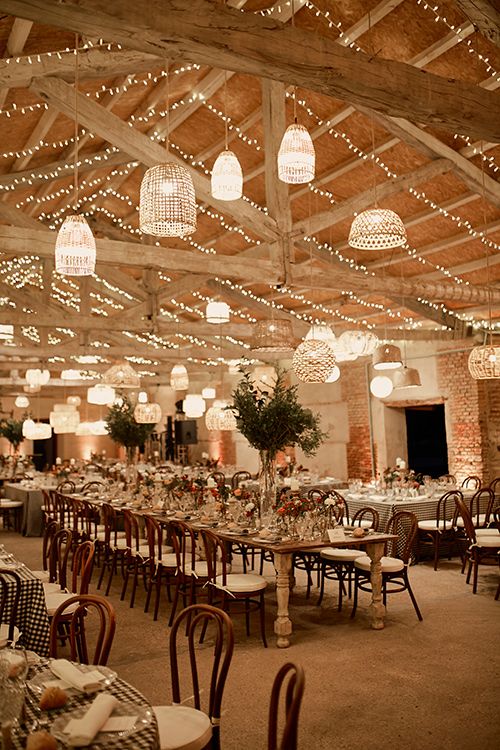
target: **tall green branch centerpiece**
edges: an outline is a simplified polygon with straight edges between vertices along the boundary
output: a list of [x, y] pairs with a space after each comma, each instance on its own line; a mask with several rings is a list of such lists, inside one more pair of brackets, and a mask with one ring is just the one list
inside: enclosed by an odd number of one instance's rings
[[130, 474], [132, 467], [136, 464], [138, 446], [143, 445], [150, 436], [154, 429], [155, 424], [144, 424], [136, 422], [134, 415], [134, 408], [130, 400], [127, 396], [121, 396], [110, 408], [105, 419], [109, 436], [115, 442], [125, 447], [126, 451], [128, 470], [129, 475], [127, 478], [129, 484], [132, 478]]
[[238, 428], [252, 446], [259, 451], [260, 463], [260, 471], [259, 476], [261, 504], [261, 518], [268, 518], [276, 500], [276, 454], [288, 447], [299, 446], [308, 457], [314, 455], [327, 435], [320, 430], [320, 416], [301, 406], [297, 398], [298, 385], [288, 385], [286, 381], [286, 371], [277, 367], [275, 385], [266, 391], [256, 387], [252, 381], [250, 372], [243, 370], [243, 377], [232, 394], [233, 400], [231, 407], [235, 413]]
[[14, 477], [16, 473], [19, 455], [18, 455], [19, 447], [24, 440], [24, 436], [22, 431], [23, 421], [12, 418], [0, 420], [0, 436], [4, 437], [9, 442], [13, 449], [12, 470], [12, 476]]

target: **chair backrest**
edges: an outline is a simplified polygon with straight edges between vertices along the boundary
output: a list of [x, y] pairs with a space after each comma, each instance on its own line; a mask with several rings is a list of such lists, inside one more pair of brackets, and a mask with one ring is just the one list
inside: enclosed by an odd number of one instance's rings
[[208, 475], [207, 479], [212, 478], [214, 479], [217, 485], [224, 485], [225, 483], [225, 477], [224, 473], [219, 471], [215, 471]]
[[124, 509], [123, 512], [125, 537], [127, 546], [132, 550], [138, 551], [141, 543], [139, 521], [137, 515], [128, 509]]
[[0, 623], [8, 624], [8, 632], [7, 639], [12, 642], [14, 639], [14, 629], [16, 625], [21, 594], [21, 579], [17, 571], [4, 569], [0, 568]]
[[500, 477], [495, 477], [490, 483], [489, 487], [493, 492], [495, 496], [495, 498], [498, 494], [500, 497]]
[[251, 476], [250, 472], [244, 470], [236, 472], [233, 476], [231, 480], [231, 486], [233, 490], [238, 488], [240, 482], [250, 480]]
[[49, 490], [42, 488], [41, 492], [42, 492], [43, 501], [44, 509], [44, 517], [53, 520], [57, 520], [57, 504], [55, 494], [53, 490]]
[[[191, 527], [179, 520], [174, 520], [169, 523], [169, 527], [171, 534], [170, 540], [174, 549], [176, 556], [178, 575], [183, 575], [186, 567], [191, 571], [196, 571], [196, 538]], [[189, 572], [189, 577], [191, 577], [191, 572]]]
[[473, 522], [476, 526], [480, 526], [480, 515], [484, 514], [484, 526], [486, 526], [489, 522], [495, 500], [494, 492], [489, 487], [485, 487], [477, 490], [469, 501], [469, 511]]
[[91, 492], [98, 491], [105, 487], [105, 484], [100, 481], [94, 480], [88, 482], [84, 484], [81, 490], [82, 494], [85, 494]]
[[455, 497], [455, 503], [456, 507], [463, 521], [465, 533], [468, 539], [471, 544], [476, 544], [476, 537], [475, 530], [473, 522], [470, 511], [462, 497]]
[[157, 561], [161, 561], [164, 531], [162, 526], [157, 519], [145, 514], [144, 518], [149, 549], [149, 557], [153, 568]]
[[456, 484], [456, 478], [454, 475], [450, 474], [444, 474], [440, 476], [439, 475], [438, 481], [440, 482], [452, 484]]
[[442, 495], [437, 502], [436, 509], [436, 525], [438, 529], [446, 529], [446, 520], [449, 520], [450, 513], [448, 512], [448, 508], [454, 503], [457, 497], [463, 499], [462, 493], [458, 490], [450, 490]]
[[112, 545], [116, 547], [118, 538], [118, 518], [116, 510], [110, 503], [103, 503], [101, 507], [102, 519], [104, 527], [104, 544], [108, 546]]
[[327, 492], [326, 496], [336, 501], [336, 505], [331, 505], [329, 506], [335, 517], [336, 522], [342, 525], [345, 523], [350, 516], [347, 502], [343, 495], [337, 491], [332, 489]]
[[71, 591], [75, 594], [88, 594], [88, 590], [92, 573], [95, 551], [95, 544], [90, 541], [86, 541], [79, 544], [76, 548], [74, 553], [72, 571], [72, 582]]
[[323, 501], [326, 496], [326, 493], [325, 493], [320, 490], [316, 488], [313, 488], [308, 491], [307, 495], [308, 499], [312, 500], [319, 503]]
[[169, 645], [172, 688], [172, 704], [181, 704], [180, 674], [186, 675], [187, 669], [179, 670], [178, 655], [178, 633], [182, 632], [182, 652], [186, 652], [184, 636], [184, 630], [188, 640], [188, 648], [191, 671], [191, 684], [188, 694], [193, 696], [195, 709], [201, 710], [199, 675], [196, 659], [195, 643], [199, 641], [196, 631], [200, 627], [200, 633], [204, 633], [209, 625], [213, 625], [215, 632], [215, 639], [212, 666], [210, 673], [208, 696], [208, 708], [206, 712], [210, 718], [213, 726], [214, 747], [219, 747], [218, 739], [222, 700], [224, 688], [234, 649], [234, 637], [232, 621], [225, 611], [205, 604], [196, 604], [186, 607], [176, 618], [172, 626]]
[[481, 488], [482, 482], [480, 477], [476, 475], [468, 475], [462, 482], [460, 486], [465, 489], [465, 488], [477, 490]]
[[351, 521], [352, 526], [361, 526], [362, 521], [371, 521], [371, 527], [374, 531], [378, 531], [379, 521], [380, 519], [378, 511], [374, 508], [370, 506], [365, 506], [367, 507], [360, 508], [354, 515]]
[[57, 581], [63, 590], [67, 584], [67, 565], [70, 551], [72, 546], [73, 534], [71, 530], [67, 528], [61, 528], [55, 534], [50, 545], [49, 560], [49, 579], [53, 582]]
[[[274, 680], [270, 699], [268, 729], [268, 750], [296, 750], [297, 746], [298, 723], [300, 710], [305, 684], [304, 670], [301, 666], [286, 662], [279, 670]], [[284, 727], [281, 739], [278, 745], [278, 725], [280, 698], [283, 685], [288, 677], [288, 681], [284, 694]]]
[[57, 484], [56, 491], [60, 493], [71, 493], [76, 491], [76, 485], [72, 480], [66, 479]]
[[200, 532], [203, 542], [208, 571], [208, 578], [214, 585], [218, 576], [222, 576], [222, 585], [226, 587], [227, 581], [228, 555], [226, 545], [221, 538], [208, 529], [201, 529]]
[[49, 582], [55, 582], [50, 579], [49, 560], [50, 562], [50, 549], [55, 535], [59, 528], [58, 523], [54, 520], [47, 522], [44, 529], [42, 545], [42, 567], [44, 571], [49, 571]]
[[[60, 639], [59, 627], [62, 617], [66, 621], [71, 616], [69, 631], [70, 659], [85, 664], [106, 665], [115, 634], [116, 622], [115, 610], [109, 601], [103, 597], [95, 595], [80, 594], [72, 597], [59, 606], [51, 620], [50, 633], [50, 656], [56, 659], [58, 655], [58, 646]], [[89, 649], [87, 641], [89, 631], [91, 631], [95, 646], [93, 655], [89, 657]], [[92, 628], [88, 628], [90, 617], [94, 612], [98, 617], [97, 630], [94, 623]], [[76, 604], [78, 605], [74, 612], [66, 612]]]
[[386, 527], [386, 533], [391, 534], [395, 534], [399, 537], [397, 539], [386, 543], [386, 553], [392, 557], [401, 559], [405, 564], [409, 563], [413, 546], [418, 532], [418, 521], [416, 516], [413, 512], [407, 511], [397, 511], [388, 521]]

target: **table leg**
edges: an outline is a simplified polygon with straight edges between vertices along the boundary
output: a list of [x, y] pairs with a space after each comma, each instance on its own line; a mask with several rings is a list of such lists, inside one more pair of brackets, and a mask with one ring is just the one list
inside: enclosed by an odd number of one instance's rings
[[371, 561], [370, 570], [370, 574], [372, 593], [372, 601], [370, 606], [371, 626], [374, 629], [384, 629], [384, 620], [386, 609], [382, 601], [382, 583], [381, 558], [384, 552], [384, 543], [375, 543], [367, 544], [366, 551]]
[[278, 648], [287, 648], [290, 644], [289, 636], [292, 634], [292, 623], [289, 617], [289, 610], [288, 610], [290, 591], [290, 583], [292, 567], [292, 553], [278, 553], [274, 552], [274, 564], [276, 572], [277, 617], [274, 624], [274, 629], [277, 636], [277, 644]]

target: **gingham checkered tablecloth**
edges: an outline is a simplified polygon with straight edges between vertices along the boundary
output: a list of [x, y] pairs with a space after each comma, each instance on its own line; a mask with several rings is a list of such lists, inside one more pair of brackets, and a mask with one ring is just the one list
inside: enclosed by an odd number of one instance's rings
[[[428, 497], [410, 498], [398, 501], [393, 498], [389, 498], [384, 501], [372, 498], [367, 494], [361, 498], [357, 497], [353, 497], [347, 493], [345, 496], [351, 518], [360, 509], [367, 506], [375, 508], [379, 514], [379, 531], [384, 530], [389, 519], [395, 512], [402, 511], [410, 511], [416, 514], [418, 520], [429, 520], [436, 517], [436, 508], [439, 497]], [[454, 511], [454, 503], [448, 503], [447, 508], [447, 515], [451, 518]]]
[[[26, 734], [37, 720], [48, 718], [52, 721], [62, 714], [71, 712], [81, 707], [90, 706], [95, 696], [91, 695], [79, 694], [72, 695], [64, 708], [42, 713], [38, 707], [39, 694], [31, 689], [28, 684], [27, 688], [25, 705], [26, 709], [25, 732], [21, 732], [13, 738], [13, 749], [24, 750], [26, 739]], [[129, 737], [122, 738], [113, 743], [113, 747], [122, 750], [155, 750], [159, 749], [158, 729], [154, 712], [152, 712], [151, 723]], [[120, 701], [130, 703], [151, 709], [151, 706], [141, 693], [123, 680], [116, 678], [111, 685], [107, 688], [107, 692], [113, 695]], [[31, 668], [28, 678], [28, 682], [38, 672], [47, 668], [48, 660], [42, 660], [41, 664]], [[44, 727], [49, 731], [49, 727]], [[92, 745], [88, 747], [96, 747]]]
[[[27, 649], [34, 651], [41, 656], [49, 656], [49, 620], [45, 600], [43, 584], [27, 567], [21, 565], [14, 570], [21, 577], [21, 593], [17, 616], [15, 623], [21, 633], [20, 644]], [[7, 623], [13, 603], [15, 586], [12, 576], [5, 576], [8, 583], [8, 592], [6, 606], [3, 619]], [[2, 567], [2, 562], [0, 558], [0, 567]]]

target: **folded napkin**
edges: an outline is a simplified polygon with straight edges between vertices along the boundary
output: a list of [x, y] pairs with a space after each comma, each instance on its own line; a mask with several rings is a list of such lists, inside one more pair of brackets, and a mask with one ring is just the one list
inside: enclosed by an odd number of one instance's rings
[[119, 702], [114, 696], [107, 693], [100, 693], [94, 700], [90, 707], [83, 717], [79, 719], [71, 719], [66, 726], [64, 731], [68, 735], [67, 744], [74, 747], [83, 747], [91, 744], [95, 737], [105, 724], [113, 711], [118, 706]]
[[95, 692], [100, 689], [100, 684], [104, 678], [103, 674], [97, 670], [92, 670], [85, 672], [80, 671], [78, 668], [66, 659], [55, 659], [50, 664], [51, 671], [68, 685], [77, 689], [82, 692], [89, 693]]

